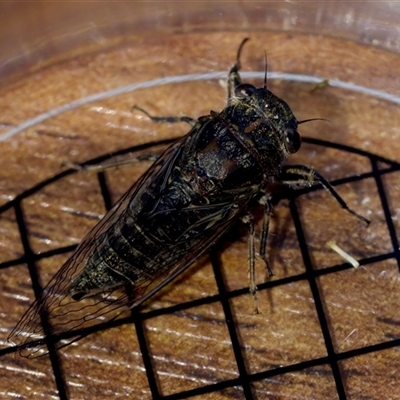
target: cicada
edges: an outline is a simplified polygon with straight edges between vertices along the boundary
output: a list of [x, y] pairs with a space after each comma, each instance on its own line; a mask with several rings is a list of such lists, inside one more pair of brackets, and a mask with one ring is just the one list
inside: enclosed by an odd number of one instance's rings
[[[268, 90], [265, 78], [263, 87], [258, 88], [248, 83], [242, 83], [239, 71], [241, 67], [240, 56], [246, 38], [238, 49], [236, 62], [228, 73], [228, 99], [226, 107], [220, 112], [212, 111], [196, 120], [189, 117], [154, 117], [147, 113], [154, 121], [187, 122], [192, 127], [185, 136], [177, 140], [159, 157], [145, 174], [132, 186], [83, 240], [71, 257], [54, 276], [11, 333], [9, 339], [18, 345], [23, 355], [32, 356], [46, 352], [46, 335], [60, 335], [64, 340], [57, 342], [59, 347], [78, 338], [74, 331], [116, 318], [122, 311], [139, 306], [185, 270], [204, 253], [241, 218], [249, 227], [250, 291], [254, 294], [256, 290], [254, 275], [255, 254], [254, 243], [254, 219], [245, 207], [257, 196], [262, 198], [265, 209], [259, 252], [270, 272], [266, 252], [266, 246], [271, 203], [268, 187], [272, 180], [293, 186], [307, 186], [317, 181], [337, 199], [341, 206], [361, 219], [366, 220], [349, 208], [327, 181], [312, 168], [304, 165], [284, 165], [290, 154], [297, 152], [302, 144], [297, 125], [306, 121], [298, 121], [287, 104]], [[61, 334], [66, 332], [73, 333], [63, 338]]]

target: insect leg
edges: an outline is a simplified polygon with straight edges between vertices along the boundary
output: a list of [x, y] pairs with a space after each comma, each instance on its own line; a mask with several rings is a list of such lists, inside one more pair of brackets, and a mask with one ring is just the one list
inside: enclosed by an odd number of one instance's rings
[[255, 275], [255, 250], [254, 237], [255, 233], [254, 220], [252, 215], [247, 213], [242, 217], [242, 221], [249, 226], [248, 240], [249, 262], [249, 290], [252, 295], [254, 299], [255, 304], [255, 308], [254, 313], [257, 314], [259, 313], [258, 305], [257, 292], [256, 280]]
[[136, 110], [140, 111], [150, 118], [153, 122], [160, 123], [174, 123], [185, 122], [189, 124], [193, 127], [196, 124], [197, 120], [191, 117], [185, 116], [154, 116], [148, 113], [147, 111], [140, 107], [136, 105], [132, 106], [132, 110]]
[[63, 163], [63, 166], [79, 171], [88, 171], [101, 172], [106, 170], [110, 168], [115, 168], [126, 165], [130, 165], [135, 163], [144, 162], [153, 162], [158, 159], [159, 155], [155, 154], [143, 154], [135, 156], [133, 155], [122, 157], [113, 157], [110, 159], [100, 163], [96, 164], [77, 164], [66, 162]]
[[342, 208], [362, 221], [369, 225], [370, 221], [353, 210], [347, 206], [346, 202], [340, 196], [329, 182], [313, 168], [303, 165], [296, 165], [290, 166], [291, 165], [283, 167], [281, 176], [280, 176], [282, 183], [291, 186], [301, 186], [299, 187], [311, 186], [316, 180], [322, 185], [324, 189], [328, 191], [333, 198], [337, 201]]
[[241, 52], [245, 43], [249, 40], [249, 38], [245, 38], [240, 45], [237, 54], [236, 62], [234, 66], [230, 69], [228, 76], [228, 98], [229, 100], [233, 96], [235, 92], [235, 88], [242, 82], [239, 72], [241, 68], [241, 64], [240, 60]]
[[259, 201], [261, 205], [262, 203], [264, 206], [263, 224], [260, 241], [260, 256], [266, 264], [267, 270], [270, 277], [274, 275], [268, 259], [266, 252], [267, 241], [269, 229], [269, 223], [272, 210], [271, 199], [268, 195], [264, 195]]

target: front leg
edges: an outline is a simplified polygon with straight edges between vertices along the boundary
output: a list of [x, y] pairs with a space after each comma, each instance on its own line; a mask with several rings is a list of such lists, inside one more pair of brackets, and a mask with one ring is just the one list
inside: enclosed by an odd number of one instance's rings
[[259, 203], [264, 205], [263, 224], [261, 233], [260, 244], [260, 256], [264, 262], [266, 266], [268, 273], [269, 277], [273, 277], [273, 272], [268, 259], [266, 249], [269, 230], [269, 223], [272, 211], [271, 197], [266, 194], [260, 198]]
[[308, 166], [302, 165], [289, 165], [283, 167], [280, 179], [282, 183], [292, 187], [305, 187], [310, 186], [316, 181], [320, 183], [339, 204], [342, 208], [362, 221], [369, 225], [370, 221], [353, 210], [347, 206], [346, 202], [340, 196], [329, 182], [313, 168]]
[[241, 64], [240, 60], [241, 52], [245, 43], [249, 40], [249, 38], [245, 38], [240, 45], [237, 53], [237, 57], [235, 65], [231, 68], [229, 73], [228, 76], [228, 100], [232, 98], [233, 97], [235, 92], [235, 88], [242, 82], [240, 76], [239, 71], [241, 68]]
[[255, 243], [254, 239], [255, 233], [254, 219], [252, 215], [247, 213], [240, 218], [244, 224], [248, 225], [248, 234], [249, 268], [249, 290], [252, 295], [254, 299], [255, 304], [255, 308], [254, 313], [257, 314], [259, 313], [258, 305], [257, 292], [256, 280], [255, 273]]

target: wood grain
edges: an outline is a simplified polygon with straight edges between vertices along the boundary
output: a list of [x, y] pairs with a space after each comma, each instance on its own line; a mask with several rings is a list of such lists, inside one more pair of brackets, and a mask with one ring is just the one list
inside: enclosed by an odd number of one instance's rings
[[[38, 115], [89, 95], [136, 82], [145, 82], [162, 77], [214, 71], [228, 71], [234, 61], [237, 46], [246, 35], [252, 40], [243, 52], [243, 70], [263, 71], [265, 49], [268, 53], [268, 70], [304, 74], [345, 81], [400, 95], [400, 85], [392, 79], [392, 73], [400, 68], [398, 55], [354, 43], [325, 37], [267, 32], [168, 34], [163, 37], [132, 38], [123, 45], [110, 44], [102, 49], [50, 65], [2, 88], [0, 95], [0, 134]], [[135, 103], [157, 115], [188, 115], [196, 117], [225, 107], [226, 91], [216, 79], [156, 86], [93, 102], [44, 121], [0, 144], [0, 206], [63, 170], [63, 163], [78, 163], [134, 145], [182, 135], [188, 130], [186, 125], [155, 125], [140, 113], [130, 111]], [[253, 316], [254, 300], [246, 293], [229, 300], [247, 373], [256, 374], [313, 359], [318, 360], [327, 356], [327, 349], [310, 284], [305, 278], [260, 291], [258, 298], [261, 313]], [[164, 395], [190, 390], [239, 377], [223, 307], [218, 300], [145, 320], [143, 326], [159, 390]], [[400, 338], [398, 306], [400, 299], [400, 274], [395, 259], [378, 259], [374, 264], [320, 276], [316, 281], [334, 350], [338, 354]], [[268, 84], [271, 90], [288, 102], [299, 120], [317, 117], [330, 119], [329, 123], [321, 121], [301, 125], [301, 134], [359, 148], [395, 160], [400, 158], [398, 105], [386, 101], [329, 86], [312, 92], [310, 84], [271, 80]], [[331, 239], [359, 260], [394, 252], [374, 178], [339, 186], [338, 190], [352, 208], [373, 221], [369, 228], [343, 211], [327, 193], [319, 191], [300, 197], [297, 202], [313, 267], [318, 270], [343, 263], [342, 259], [325, 246]], [[150, 399], [151, 395], [134, 325], [128, 324], [93, 334], [59, 352], [61, 371], [69, 399]], [[38, 254], [78, 243], [105, 211], [96, 174], [78, 172], [45, 187], [21, 202], [31, 250]], [[0, 311], [2, 318], [0, 333], [1, 349], [7, 349], [6, 338], [34, 297], [26, 264], [17, 261], [24, 253], [14, 211], [11, 207], [0, 215], [0, 260], [1, 270]], [[339, 364], [347, 399], [400, 399], [396, 382], [400, 370], [399, 347], [389, 347], [385, 350], [342, 359]], [[57, 388], [49, 357], [28, 360], [0, 349], [0, 393], [2, 398], [57, 398]], [[332, 367], [321, 362], [304, 369], [254, 381], [252, 388], [257, 399], [280, 399], [289, 396], [301, 399], [338, 399]], [[306, 273], [287, 200], [274, 209], [269, 246], [275, 281]], [[217, 295], [218, 289], [210, 261], [206, 256], [143, 308], [149, 311]], [[330, 180], [371, 172], [371, 163], [363, 157], [305, 143], [303, 149], [291, 161], [312, 165]], [[218, 247], [227, 290], [235, 290], [247, 287], [247, 244], [242, 232], [233, 232]], [[149, 165], [135, 165], [106, 172], [113, 200], [117, 200]], [[395, 230], [399, 232], [399, 173], [390, 173], [383, 177]], [[43, 284], [54, 274], [69, 254], [42, 259], [37, 265]], [[240, 385], [193, 397], [199, 399], [245, 399]], [[259, 262], [257, 279], [260, 284], [266, 280], [263, 265]]]

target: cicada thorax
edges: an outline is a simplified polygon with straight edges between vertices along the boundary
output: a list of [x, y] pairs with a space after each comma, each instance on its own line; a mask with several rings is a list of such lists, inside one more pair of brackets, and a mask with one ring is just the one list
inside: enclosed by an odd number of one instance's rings
[[248, 84], [243, 84], [246, 90], [241, 95], [230, 100], [230, 105], [222, 111], [219, 118], [227, 125], [230, 132], [251, 157], [253, 165], [262, 168], [264, 180], [279, 175], [282, 166], [290, 154], [296, 152], [300, 146], [300, 137], [297, 131], [298, 122], [287, 104], [265, 88], [255, 88]]

